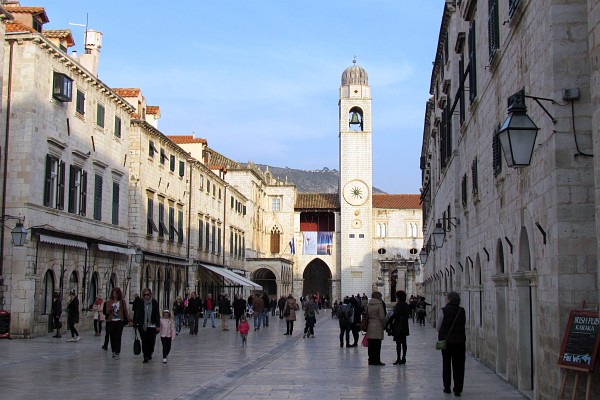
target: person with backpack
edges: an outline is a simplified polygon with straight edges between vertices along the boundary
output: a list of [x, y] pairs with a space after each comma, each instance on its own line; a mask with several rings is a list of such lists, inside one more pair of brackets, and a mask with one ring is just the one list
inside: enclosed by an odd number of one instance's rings
[[345, 334], [346, 347], [351, 347], [350, 342], [349, 336], [352, 329], [353, 317], [354, 311], [349, 299], [345, 298], [342, 305], [338, 306], [338, 318], [340, 330], [340, 347], [344, 347], [344, 336]]
[[396, 343], [396, 352], [397, 356], [396, 361], [392, 364], [397, 365], [402, 365], [406, 363], [407, 343], [406, 338], [409, 334], [409, 324], [408, 322], [410, 314], [409, 306], [406, 302], [406, 292], [402, 290], [396, 291], [397, 302], [394, 308], [393, 313], [388, 322], [386, 329]]

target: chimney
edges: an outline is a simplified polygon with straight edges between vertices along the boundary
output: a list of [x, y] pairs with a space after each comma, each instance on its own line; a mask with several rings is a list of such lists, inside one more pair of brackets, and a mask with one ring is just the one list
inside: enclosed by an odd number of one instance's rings
[[73, 60], [78, 60], [78, 52], [74, 50], [71, 53], [71, 58], [75, 59]]
[[80, 55], [80, 62], [82, 65], [84, 67], [94, 75], [98, 77], [98, 64], [100, 52], [102, 45], [102, 33], [94, 30], [87, 30], [85, 34], [85, 54]]

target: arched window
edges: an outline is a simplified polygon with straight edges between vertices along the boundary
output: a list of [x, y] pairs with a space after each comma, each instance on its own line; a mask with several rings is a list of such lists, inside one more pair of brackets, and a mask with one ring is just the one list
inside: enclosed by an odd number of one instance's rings
[[52, 302], [52, 297], [55, 287], [54, 274], [52, 270], [48, 270], [44, 275], [43, 286], [43, 305], [42, 314], [46, 315], [50, 314], [51, 310]]
[[90, 309], [92, 307], [95, 300], [95, 298], [98, 294], [99, 281], [98, 273], [94, 272], [92, 275], [90, 282], [88, 299], [87, 300], [87, 305]]
[[73, 271], [70, 276], [69, 281], [68, 288], [70, 294], [70, 291], [74, 290], [77, 295], [79, 293], [78, 280], [78, 275], [76, 271]]
[[275, 254], [279, 254], [280, 252], [280, 233], [279, 228], [275, 227], [271, 230], [270, 241], [270, 252]]
[[380, 237], [382, 236], [381, 233], [381, 225], [382, 224], [378, 223], [376, 225], [376, 237]]

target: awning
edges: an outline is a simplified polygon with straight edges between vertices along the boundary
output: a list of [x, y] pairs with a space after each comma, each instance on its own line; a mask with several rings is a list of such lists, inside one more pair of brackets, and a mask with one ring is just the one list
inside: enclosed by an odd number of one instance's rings
[[222, 276], [223, 277], [244, 287], [244, 288], [248, 288], [252, 290], [262, 290], [262, 286], [243, 277], [225, 268], [212, 266], [203, 264], [199, 264], [203, 267], [213, 272]]
[[98, 244], [98, 246], [99, 250], [109, 252], [131, 255], [135, 254], [137, 252], [133, 249], [124, 247], [114, 246], [102, 244]]
[[42, 235], [38, 236], [40, 241], [46, 243], [61, 245], [79, 248], [88, 249], [87, 243], [79, 241], [51, 236], [47, 235]]
[[189, 266], [190, 264], [187, 260], [177, 259], [172, 258], [168, 257], [154, 256], [155, 255], [144, 254], [144, 259], [145, 261], [149, 261], [158, 262], [166, 264], [181, 265]]

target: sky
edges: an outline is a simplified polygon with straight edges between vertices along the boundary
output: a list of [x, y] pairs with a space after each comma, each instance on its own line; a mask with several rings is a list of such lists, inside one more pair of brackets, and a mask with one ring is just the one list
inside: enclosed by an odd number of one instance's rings
[[351, 65], [354, 57], [368, 74], [371, 88], [373, 121], [373, 185], [388, 193], [419, 193], [421, 178], [419, 166], [425, 108], [429, 93], [432, 64], [435, 56], [444, 0], [362, 0], [221, 0], [173, 1], [21, 0], [21, 6], [44, 6], [50, 21], [43, 29], [71, 29], [76, 45], [70, 49], [83, 53], [84, 25], [103, 34], [98, 74], [102, 82], [113, 88], [140, 87], [148, 105], [160, 106], [159, 130], [167, 135], [190, 134], [206, 139], [210, 147], [232, 160], [308, 170], [339, 169], [338, 104], [342, 72]]

